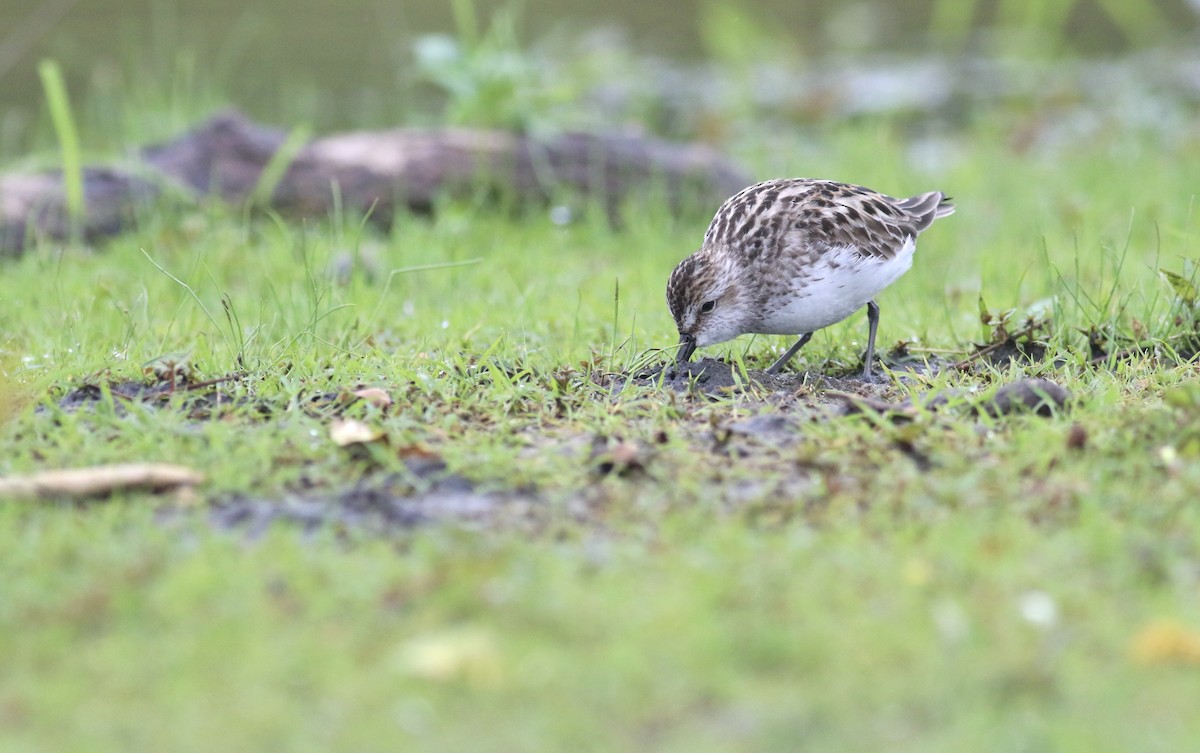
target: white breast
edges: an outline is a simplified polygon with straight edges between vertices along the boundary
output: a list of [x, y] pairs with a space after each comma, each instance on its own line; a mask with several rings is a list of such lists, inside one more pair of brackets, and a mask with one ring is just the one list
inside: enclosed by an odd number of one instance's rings
[[813, 332], [841, 321], [860, 309], [901, 276], [911, 267], [915, 244], [909, 237], [895, 256], [887, 259], [863, 257], [850, 247], [833, 247], [791, 281], [793, 293], [787, 300], [768, 302], [755, 333], [796, 335]]

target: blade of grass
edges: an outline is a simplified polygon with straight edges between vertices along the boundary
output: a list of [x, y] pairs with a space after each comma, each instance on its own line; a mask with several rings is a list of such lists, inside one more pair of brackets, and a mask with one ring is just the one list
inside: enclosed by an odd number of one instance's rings
[[142, 253], [151, 264], [163, 274], [185, 290], [195, 302], [207, 318], [219, 332], [232, 358], [237, 359], [238, 352], [218, 321], [208, 309], [193, 287], [167, 270], [151, 257], [144, 249], [140, 249]]
[[617, 334], [620, 306], [620, 287], [619, 278], [614, 278], [614, 300], [613, 309], [612, 330], [610, 344], [610, 352], [608, 360], [610, 370], [615, 367], [615, 359], [617, 347]]
[[464, 260], [432, 263], [393, 269], [389, 273], [386, 281], [369, 320], [373, 322], [377, 320], [383, 304], [387, 297], [394, 279], [398, 276], [411, 273], [468, 266], [480, 263], [484, 260], [481, 257]]
[[285, 140], [275, 152], [263, 170], [248, 202], [248, 206], [269, 206], [273, 193], [290, 165], [300, 150], [311, 139], [311, 130], [306, 126], [298, 126], [291, 131]]
[[79, 136], [71, 110], [68, 92], [58, 63], [50, 58], [39, 62], [38, 69], [54, 129], [59, 142], [67, 212], [72, 242], [79, 240], [84, 212], [84, 201], [82, 163]]

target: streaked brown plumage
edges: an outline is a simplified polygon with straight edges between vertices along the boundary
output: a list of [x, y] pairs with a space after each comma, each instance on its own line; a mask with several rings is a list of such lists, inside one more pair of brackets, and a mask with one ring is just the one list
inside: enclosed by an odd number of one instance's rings
[[817, 330], [840, 321], [864, 306], [868, 308], [869, 334], [864, 376], [870, 377], [879, 312], [873, 298], [910, 268], [917, 236], [935, 220], [953, 213], [954, 207], [941, 192], [931, 192], [900, 200], [856, 185], [814, 179], [779, 179], [749, 186], [721, 205], [709, 226], [700, 249], [677, 265], [667, 284], [667, 301], [680, 333], [679, 363], [687, 362], [695, 348], [724, 341], [748, 333], [801, 335], [799, 341], [769, 368], [767, 373], [777, 373]]

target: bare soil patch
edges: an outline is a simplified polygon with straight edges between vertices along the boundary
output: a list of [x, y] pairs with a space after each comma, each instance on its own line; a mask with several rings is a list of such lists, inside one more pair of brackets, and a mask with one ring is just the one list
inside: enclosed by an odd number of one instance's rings
[[[729, 458], [764, 468], [762, 484], [743, 481], [714, 493], [730, 505], [761, 497], [763, 483], [782, 496], [811, 487], [814, 470], [786, 461], [787, 451], [805, 440], [806, 425], [870, 412], [896, 424], [914, 420], [923, 412], [938, 412], [940, 421], [973, 421], [982, 414], [995, 418], [1020, 413], [1049, 416], [1068, 407], [1072, 397], [1064, 387], [1047, 379], [1022, 379], [985, 393], [961, 388], [914, 394], [902, 382], [961, 363], [900, 358], [889, 360], [890, 377], [833, 376], [805, 371], [772, 376], [756, 369], [743, 374], [732, 364], [708, 357], [679, 368], [671, 362], [594, 383], [599, 396], [630, 385], [707, 402], [738, 393], [740, 410], [727, 421], [680, 419], [676, 431], [698, 455]], [[363, 462], [363, 476], [351, 486], [327, 488], [314, 484], [269, 495], [227, 494], [210, 499], [203, 515], [212, 526], [258, 536], [279, 523], [310, 532], [329, 530], [384, 534], [436, 523], [508, 527], [538, 525], [564, 509], [552, 510], [547, 495], [532, 487], [513, 488], [502, 479], [480, 482], [449, 468], [435, 447], [418, 453], [392, 446], [402, 459], [404, 472], [385, 471]], [[102, 403], [111, 403], [118, 416], [134, 405], [184, 412], [190, 420], [211, 420], [232, 413], [267, 421], [284, 408], [253, 397], [253, 389], [240, 374], [206, 380], [172, 372], [154, 376], [148, 381], [99, 379], [71, 390], [58, 399], [59, 409], [72, 412], [94, 410]], [[668, 436], [642, 437], [642, 427], [631, 425], [626, 437], [589, 433], [586, 427], [565, 424], [560, 431], [541, 432], [534, 440], [540, 451], [567, 453], [589, 468], [588, 482], [575, 491], [552, 496], [577, 502], [569, 507], [586, 520], [595, 516], [599, 481], [611, 477], [653, 484], [660, 463], [658, 445], [667, 443]], [[305, 414], [334, 419], [372, 391], [349, 389], [314, 393], [299, 401]], [[159, 512], [164, 522], [187, 516], [192, 505], [165, 505]], [[913, 448], [898, 447], [925, 472], [929, 461]], [[347, 447], [347, 463], [362, 462], [366, 456]]]

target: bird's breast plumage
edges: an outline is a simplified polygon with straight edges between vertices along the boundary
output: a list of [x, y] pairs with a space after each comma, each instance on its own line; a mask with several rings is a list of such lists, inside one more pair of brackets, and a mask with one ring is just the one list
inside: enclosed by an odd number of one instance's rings
[[762, 334], [799, 334], [815, 331], [843, 320], [861, 308], [911, 268], [915, 245], [911, 237], [891, 256], [885, 258], [865, 256], [853, 246], [828, 246], [804, 264], [790, 264], [784, 261], [774, 268], [760, 270], [757, 281], [756, 319], [745, 331]]

